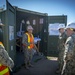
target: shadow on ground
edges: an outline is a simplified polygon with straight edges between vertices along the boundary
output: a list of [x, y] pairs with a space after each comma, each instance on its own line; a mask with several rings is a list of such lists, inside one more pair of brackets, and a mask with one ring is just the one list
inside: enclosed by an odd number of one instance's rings
[[[20, 68], [18, 69], [18, 71], [16, 71], [16, 73], [14, 73], [13, 75], [57, 75], [55, 72], [58, 66], [58, 63], [57, 60], [52, 60], [52, 59], [51, 60], [46, 58], [46, 57], [43, 56], [38, 56], [38, 55], [36, 55], [34, 56], [33, 61], [32, 63], [35, 66], [33, 68], [31, 67], [29, 68], [29, 70], [27, 70], [24, 68], [24, 65], [21, 65]], [[23, 58], [21, 60], [19, 58], [18, 61], [19, 61], [19, 65], [20, 65], [20, 63]], [[38, 58], [38, 60], [37, 61], [35, 61]], [[22, 62], [23, 62], [23, 61]]]

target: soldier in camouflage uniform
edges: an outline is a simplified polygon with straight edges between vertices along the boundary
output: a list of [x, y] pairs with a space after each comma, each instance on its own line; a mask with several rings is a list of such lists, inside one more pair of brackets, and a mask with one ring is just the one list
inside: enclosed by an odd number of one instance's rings
[[[1, 46], [0, 44], [0, 64], [2, 64], [8, 66], [10, 70], [13, 68], [14, 64], [13, 60], [10, 58], [7, 52], [4, 47], [5, 46]], [[1, 42], [0, 41], [0, 43], [1, 43]]]
[[[11, 71], [14, 65], [14, 62], [13, 61], [9, 56], [6, 50], [5, 49], [4, 44], [3, 46], [2, 42], [0, 37], [0, 75], [10, 75], [9, 72], [9, 70], [10, 69]], [[0, 33], [2, 33], [2, 27], [3, 25], [1, 23], [0, 28]], [[6, 70], [5, 68], [6, 66], [7, 67]], [[7, 69], [8, 67], [9, 69], [7, 70]], [[3, 68], [4, 70], [2, 70]]]
[[[65, 46], [64, 59], [66, 62], [65, 70], [64, 71], [63, 75], [75, 75], [75, 23], [73, 23], [69, 24], [67, 27], [66, 25], [66, 30], [68, 37], [66, 41]], [[65, 56], [66, 54], [66, 58]]]
[[[29, 66], [33, 67], [32, 66], [31, 61], [34, 53], [32, 52], [35, 51], [36, 53], [36, 47], [34, 43], [34, 38], [32, 34], [33, 29], [31, 25], [30, 25], [28, 26], [27, 27], [27, 31], [28, 32], [24, 33], [22, 40], [23, 47], [25, 59], [25, 68], [28, 69], [29, 69]], [[31, 40], [33, 41], [30, 41]]]
[[58, 29], [60, 33], [58, 43], [58, 48], [59, 52], [58, 59], [59, 67], [57, 71], [56, 72], [56, 73], [60, 73], [62, 69], [63, 64], [63, 60], [64, 50], [64, 46], [67, 36], [65, 30], [64, 31], [65, 25], [63, 24], [59, 24], [59, 28]]

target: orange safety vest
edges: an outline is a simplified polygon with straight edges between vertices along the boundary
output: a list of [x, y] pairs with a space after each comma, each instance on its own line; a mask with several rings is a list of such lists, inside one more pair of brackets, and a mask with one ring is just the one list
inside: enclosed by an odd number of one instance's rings
[[4, 46], [2, 42], [0, 42], [0, 44], [4, 49]]
[[[28, 43], [32, 43], [33, 42], [34, 43], [34, 38], [32, 33], [31, 36], [27, 33], [26, 34], [28, 37]], [[34, 46], [34, 44], [31, 44], [28, 46], [28, 49], [32, 49]]]
[[[1, 64], [0, 65], [0, 75], [10, 75], [9, 72], [9, 71], [8, 67]], [[0, 44], [3, 48], [4, 47], [1, 41]]]

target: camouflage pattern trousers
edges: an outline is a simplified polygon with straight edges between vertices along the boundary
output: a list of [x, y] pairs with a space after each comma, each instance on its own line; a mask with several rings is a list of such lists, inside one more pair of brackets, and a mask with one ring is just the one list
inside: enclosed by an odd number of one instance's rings
[[63, 75], [75, 75], [75, 59], [72, 59], [67, 61], [65, 70]]
[[22, 49], [24, 50], [24, 54], [25, 60], [24, 59], [25, 63], [26, 64], [31, 63], [32, 58], [33, 56], [32, 49], [24, 48], [26, 49]]
[[62, 70], [63, 65], [64, 61], [63, 62], [64, 50], [62, 48], [60, 52], [59, 51], [58, 61], [60, 70]]

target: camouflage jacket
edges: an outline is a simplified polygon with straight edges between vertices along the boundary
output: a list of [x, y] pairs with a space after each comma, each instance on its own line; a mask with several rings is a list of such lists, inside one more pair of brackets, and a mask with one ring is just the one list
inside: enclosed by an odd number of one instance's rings
[[58, 49], [60, 50], [64, 47], [67, 37], [66, 33], [65, 32], [59, 35], [58, 46], [59, 44]]
[[67, 57], [72, 58], [73, 54], [75, 57], [75, 34], [73, 34], [67, 38], [65, 45], [65, 49], [64, 56], [66, 55]]
[[14, 64], [13, 60], [10, 58], [7, 52], [4, 47], [3, 48], [0, 44], [0, 64], [4, 65], [9, 67], [9, 69], [13, 68]]
[[30, 43], [28, 43], [28, 37], [25, 33], [22, 38], [22, 44], [25, 44], [26, 46], [26, 47], [30, 45]]

